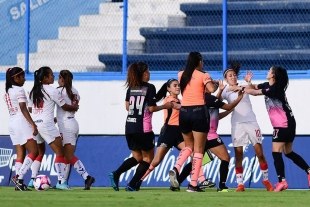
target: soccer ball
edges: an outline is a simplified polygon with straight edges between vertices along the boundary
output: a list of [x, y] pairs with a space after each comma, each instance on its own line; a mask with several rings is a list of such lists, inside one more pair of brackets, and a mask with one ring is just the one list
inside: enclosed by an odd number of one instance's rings
[[38, 191], [44, 191], [49, 189], [51, 184], [51, 182], [48, 176], [44, 175], [39, 175], [35, 178], [34, 178], [33, 182], [34, 188]]

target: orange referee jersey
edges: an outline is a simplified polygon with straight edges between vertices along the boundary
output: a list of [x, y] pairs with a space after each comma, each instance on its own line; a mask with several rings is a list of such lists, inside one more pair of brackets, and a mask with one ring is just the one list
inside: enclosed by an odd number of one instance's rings
[[[164, 112], [164, 123], [166, 123], [166, 120], [168, 116], [168, 112], [169, 113], [171, 114], [167, 124], [170, 125], [179, 126], [179, 110], [177, 110], [173, 108], [171, 109], [165, 109]], [[175, 98], [171, 96], [167, 96], [164, 100], [163, 102], [164, 104], [168, 102], [171, 102], [180, 103], [180, 100]]]
[[[183, 92], [182, 97], [182, 106], [187, 106], [204, 105], [204, 84], [212, 80], [209, 74], [202, 71], [196, 70], [193, 71], [192, 77], [190, 81]], [[178, 74], [178, 79], [180, 83], [183, 72], [184, 71], [180, 71]]]

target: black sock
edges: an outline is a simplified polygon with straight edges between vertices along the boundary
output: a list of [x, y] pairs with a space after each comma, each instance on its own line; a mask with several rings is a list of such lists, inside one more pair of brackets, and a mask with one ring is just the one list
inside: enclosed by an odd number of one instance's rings
[[228, 174], [229, 168], [228, 169], [229, 163], [229, 162], [225, 160], [221, 160], [220, 169], [219, 168], [220, 172], [220, 177], [219, 188], [224, 189], [222, 188], [226, 187], [226, 182]]
[[187, 164], [183, 169], [181, 173], [178, 178], [178, 181], [181, 186], [181, 183], [189, 176], [192, 169], [192, 162], [191, 162]]
[[285, 156], [292, 160], [297, 166], [306, 171], [307, 174], [309, 174], [310, 168], [309, 170], [309, 166], [301, 156], [296, 153], [292, 151], [293, 152], [291, 152], [287, 154], [285, 154]]
[[141, 179], [148, 169], [150, 165], [151, 164], [144, 161], [141, 161], [137, 168], [135, 173], [133, 177], [129, 183], [129, 186], [135, 189], [136, 189], [136, 185], [139, 180], [141, 180]]
[[114, 174], [116, 177], [120, 177], [121, 174], [127, 171], [138, 164], [137, 160], [133, 157], [126, 159], [119, 168], [115, 171], [114, 170]]
[[278, 177], [278, 181], [281, 182], [282, 182], [282, 179], [285, 179], [284, 164], [283, 158], [282, 157], [282, 153], [278, 152], [272, 152], [272, 153], [274, 160], [274, 164]]

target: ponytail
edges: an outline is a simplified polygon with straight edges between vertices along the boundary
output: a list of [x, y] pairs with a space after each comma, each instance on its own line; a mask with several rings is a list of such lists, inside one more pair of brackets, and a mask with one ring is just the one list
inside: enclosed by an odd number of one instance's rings
[[132, 63], [128, 68], [127, 75], [127, 79], [125, 84], [126, 86], [126, 88], [139, 88], [142, 84], [142, 79], [144, 72], [148, 70], [148, 68], [149, 68], [147, 64], [143, 62]]
[[14, 67], [12, 68], [8, 68], [6, 72], [6, 77], [5, 90], [7, 94], [10, 87], [11, 89], [13, 85], [17, 85], [14, 80], [14, 77], [17, 77], [21, 75], [24, 75], [24, 72], [22, 68], [18, 67]]
[[44, 78], [44, 77], [48, 77], [49, 70], [51, 70], [49, 67], [45, 66], [44, 66], [34, 72], [34, 85], [29, 95], [29, 97], [33, 102], [34, 106], [37, 108], [41, 108], [43, 107], [44, 97], [45, 99], [43, 92], [49, 97], [49, 96], [45, 91], [43, 88], [43, 84], [42, 82]]
[[72, 91], [72, 86], [73, 74], [68, 70], [61, 70], [59, 75], [64, 79], [64, 85], [62, 90], [61, 91], [61, 95], [64, 88], [65, 90], [66, 88], [66, 92], [68, 96], [71, 101], [74, 101], [74, 95]]
[[158, 102], [165, 98], [167, 94], [168, 90], [167, 91], [167, 87], [171, 87], [170, 86], [173, 81], [177, 81], [176, 79], [172, 78], [170, 79], [165, 83], [162, 86], [157, 93], [155, 97], [157, 102]]

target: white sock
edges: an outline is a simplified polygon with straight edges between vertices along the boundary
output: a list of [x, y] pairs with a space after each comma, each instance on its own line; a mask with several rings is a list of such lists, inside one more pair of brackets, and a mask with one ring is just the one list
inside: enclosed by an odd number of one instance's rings
[[89, 175], [86, 170], [83, 164], [80, 160], [77, 160], [74, 164], [73, 166], [76, 171], [85, 179], [83, 180], [86, 180], [88, 175]]
[[38, 174], [41, 166], [41, 161], [35, 160], [34, 161], [31, 166], [31, 172], [32, 170], [31, 178], [35, 178]]
[[261, 168], [261, 172], [263, 177], [263, 181], [268, 180], [268, 169], [266, 170], [262, 170]]
[[66, 164], [59, 162], [56, 163], [55, 161], [55, 167], [58, 177], [58, 182], [59, 180], [61, 185], [62, 184], [66, 181], [66, 174], [65, 170]]
[[24, 159], [24, 160], [23, 164], [20, 169], [18, 175], [18, 179], [21, 179], [22, 180], [24, 175], [25, 175], [30, 168], [33, 162], [33, 158], [32, 160], [29, 155]]
[[69, 180], [68, 179], [70, 168], [70, 164], [66, 164], [65, 171], [65, 180]]
[[243, 184], [243, 175], [241, 172], [240, 174], [236, 174], [236, 177], [238, 185]]
[[15, 168], [16, 174], [17, 176], [23, 163], [21, 161], [17, 160], [15, 162]]

